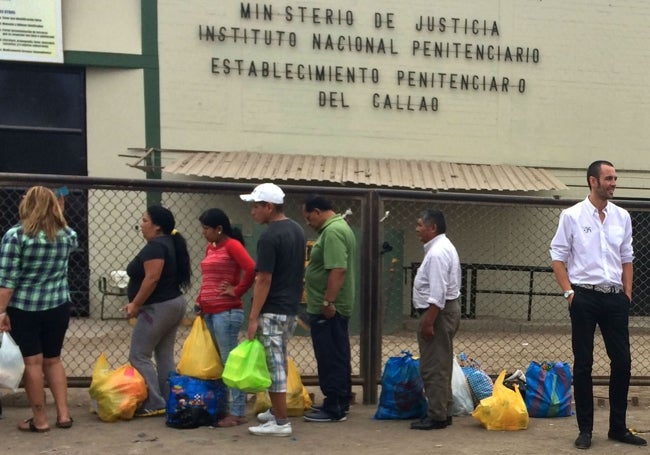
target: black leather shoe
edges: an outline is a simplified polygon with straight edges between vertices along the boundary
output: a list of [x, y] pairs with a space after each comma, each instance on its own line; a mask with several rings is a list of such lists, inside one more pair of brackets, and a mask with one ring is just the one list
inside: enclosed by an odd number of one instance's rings
[[419, 421], [411, 422], [410, 429], [422, 430], [445, 429], [448, 425], [448, 419], [443, 420], [439, 421], [440, 420], [435, 420], [425, 417]]
[[586, 449], [590, 448], [591, 444], [592, 434], [588, 432], [580, 432], [579, 435], [575, 441], [575, 447], [579, 449]]
[[627, 444], [638, 446], [647, 446], [647, 441], [640, 437], [633, 434], [628, 430], [623, 435], [619, 436], [614, 435], [611, 431], [608, 434], [608, 438], [620, 442]]

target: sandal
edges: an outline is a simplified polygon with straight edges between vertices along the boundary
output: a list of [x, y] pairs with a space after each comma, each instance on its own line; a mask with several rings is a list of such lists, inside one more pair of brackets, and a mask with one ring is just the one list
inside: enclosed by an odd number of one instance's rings
[[220, 420], [217, 424], [218, 427], [231, 427], [241, 425], [247, 423], [248, 421], [246, 417], [239, 417], [235, 415], [229, 415], [224, 418], [225, 419]]
[[[50, 431], [50, 428], [48, 427], [43, 428], [39, 428], [34, 425], [33, 418], [30, 418], [25, 420], [17, 426], [20, 431], [26, 432], [41, 433], [45, 433]], [[27, 426], [23, 425], [27, 423]]]
[[72, 427], [74, 421], [72, 417], [70, 417], [68, 421], [60, 421], [57, 417], [57, 420], [55, 424], [56, 427], [62, 429], [68, 429]]

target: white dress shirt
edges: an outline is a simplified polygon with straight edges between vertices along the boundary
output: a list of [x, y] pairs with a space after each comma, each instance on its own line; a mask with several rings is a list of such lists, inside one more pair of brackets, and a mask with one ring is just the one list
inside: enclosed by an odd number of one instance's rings
[[445, 307], [446, 301], [458, 298], [460, 294], [461, 272], [459, 257], [455, 248], [445, 234], [439, 234], [424, 245], [425, 255], [414, 279], [413, 286], [413, 305], [415, 309], [426, 309], [432, 304], [437, 306], [441, 309]]
[[622, 264], [631, 263], [634, 259], [632, 243], [632, 228], [630, 215], [627, 211], [609, 202], [603, 210], [605, 217], [601, 224], [597, 208], [587, 199], [563, 211], [560, 217], [558, 229], [551, 243], [550, 252], [552, 260], [566, 262], [569, 279], [573, 284], [583, 284], [608, 286], [615, 285], [622, 286]]

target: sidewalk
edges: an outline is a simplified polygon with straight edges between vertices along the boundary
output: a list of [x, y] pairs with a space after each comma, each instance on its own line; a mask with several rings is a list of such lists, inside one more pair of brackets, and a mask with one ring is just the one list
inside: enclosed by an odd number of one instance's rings
[[[48, 411], [52, 428], [49, 433], [41, 434], [20, 432], [15, 428], [19, 421], [30, 416], [30, 410], [24, 406], [24, 394], [7, 396], [3, 399], [4, 419], [0, 421], [0, 452], [7, 454], [156, 454], [191, 455], [238, 454], [274, 455], [335, 453], [362, 455], [436, 453], [448, 455], [463, 454], [570, 454], [583, 453], [572, 446], [578, 431], [574, 417], [554, 419], [531, 419], [528, 430], [513, 432], [497, 432], [484, 430], [472, 416], [454, 417], [453, 425], [444, 430], [422, 431], [409, 430], [409, 421], [378, 421], [373, 418], [377, 406], [357, 404], [353, 406], [346, 422], [330, 423], [308, 423], [299, 418], [292, 418], [293, 436], [285, 438], [260, 437], [249, 434], [246, 425], [230, 428], [201, 428], [193, 430], [181, 430], [166, 428], [163, 417], [142, 418], [114, 423], [105, 423], [89, 412], [90, 400], [86, 389], [70, 389], [71, 411], [75, 420], [73, 428], [68, 430], [53, 428], [55, 416], [52, 401], [48, 395]], [[588, 454], [627, 454], [650, 453], [650, 447], [632, 447], [607, 440], [608, 408], [596, 407], [593, 444]], [[648, 400], [641, 399], [638, 406], [628, 406], [628, 425], [639, 431], [642, 437], [650, 438], [650, 413]], [[247, 410], [250, 424], [254, 424], [251, 405]]]

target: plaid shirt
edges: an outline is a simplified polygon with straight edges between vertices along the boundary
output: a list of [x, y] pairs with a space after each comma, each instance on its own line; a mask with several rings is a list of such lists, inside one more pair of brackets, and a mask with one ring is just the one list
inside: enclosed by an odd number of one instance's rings
[[8, 288], [14, 290], [9, 306], [28, 311], [39, 311], [53, 308], [70, 301], [70, 296], [67, 277], [69, 254], [78, 246], [77, 235], [75, 231], [68, 227], [60, 230], [54, 242], [49, 242], [44, 232], [39, 232], [34, 238], [26, 236], [20, 224], [9, 229], [2, 239], [0, 246], [0, 287]]

